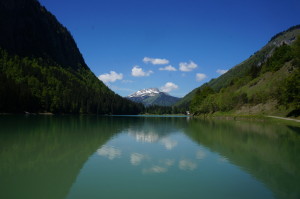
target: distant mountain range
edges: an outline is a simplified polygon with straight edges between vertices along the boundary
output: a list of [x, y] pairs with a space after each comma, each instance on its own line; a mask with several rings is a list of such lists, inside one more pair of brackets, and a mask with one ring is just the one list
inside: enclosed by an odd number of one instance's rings
[[173, 105], [181, 99], [168, 94], [164, 92], [159, 91], [159, 89], [155, 88], [149, 88], [147, 89], [143, 89], [136, 92], [126, 97], [128, 99], [134, 102], [141, 103], [145, 105], [146, 106], [158, 105], [161, 106], [171, 106]]

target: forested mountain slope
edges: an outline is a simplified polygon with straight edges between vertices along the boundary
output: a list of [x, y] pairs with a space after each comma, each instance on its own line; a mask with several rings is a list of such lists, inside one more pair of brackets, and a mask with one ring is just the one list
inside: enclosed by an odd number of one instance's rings
[[43, 112], [66, 113], [87, 113], [110, 114], [133, 114], [138, 113], [142, 110], [142, 105], [137, 104], [123, 98], [113, 92], [96, 77], [90, 70], [86, 64], [70, 32], [62, 25], [57, 20], [54, 15], [49, 12], [36, 0], [0, 0], [0, 77], [1, 81], [0, 88], [0, 112]]
[[283, 44], [290, 45], [295, 41], [296, 41], [297, 36], [300, 35], [300, 25], [299, 25], [291, 27], [287, 30], [277, 34], [271, 38], [271, 39], [263, 48], [256, 52], [243, 62], [237, 65], [231, 69], [229, 71], [218, 78], [212, 80], [207, 84], [215, 90], [218, 91], [222, 88], [228, 86], [233, 79], [241, 77], [245, 75], [250, 69], [251, 68], [255, 66], [257, 67], [261, 67], [274, 53], [275, 49], [283, 45]]
[[194, 90], [182, 99], [176, 106], [190, 108], [193, 113], [197, 114], [232, 111], [236, 113], [245, 114], [264, 114], [271, 113], [288, 116], [295, 116], [299, 115], [300, 101], [300, 74], [299, 70], [300, 64], [300, 26], [295, 26], [285, 31], [280, 33], [273, 37], [268, 44], [245, 61], [234, 67], [226, 73], [218, 78], [211, 81]]

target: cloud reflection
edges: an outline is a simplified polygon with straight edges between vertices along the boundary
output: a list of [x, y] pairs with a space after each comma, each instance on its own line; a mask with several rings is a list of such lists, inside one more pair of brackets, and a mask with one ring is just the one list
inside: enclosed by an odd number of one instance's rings
[[137, 131], [130, 130], [128, 131], [130, 135], [134, 136], [138, 142], [145, 142], [150, 143], [157, 142], [159, 140], [159, 136], [158, 134], [154, 132], [151, 132]]
[[196, 169], [197, 168], [197, 164], [190, 160], [180, 160], [179, 163], [179, 168], [182, 170], [188, 170], [192, 171]]
[[206, 157], [206, 153], [204, 151], [200, 150], [199, 149], [196, 153], [196, 159], [200, 160], [205, 158]]
[[132, 153], [130, 157], [130, 161], [132, 165], [136, 166], [140, 164], [142, 161], [143, 160], [147, 158], [147, 156], [139, 153]]
[[101, 148], [97, 150], [98, 155], [105, 157], [106, 157], [111, 160], [116, 159], [114, 158], [119, 158], [121, 155], [121, 150], [115, 148], [111, 146], [105, 146], [101, 147]]
[[155, 166], [152, 167], [147, 169], [143, 169], [143, 173], [148, 173], [146, 174], [153, 173], [163, 173], [167, 172], [168, 169], [167, 168], [155, 165]]
[[161, 140], [162, 144], [164, 145], [167, 150], [171, 150], [178, 145], [178, 142], [174, 140], [172, 140], [168, 138], [165, 138]]
[[168, 167], [170, 167], [174, 165], [175, 161], [176, 160], [170, 159], [166, 159], [159, 162], [161, 162], [161, 163]]
[[228, 162], [228, 159], [227, 158], [222, 156], [223, 157], [221, 157], [217, 160], [220, 162]]

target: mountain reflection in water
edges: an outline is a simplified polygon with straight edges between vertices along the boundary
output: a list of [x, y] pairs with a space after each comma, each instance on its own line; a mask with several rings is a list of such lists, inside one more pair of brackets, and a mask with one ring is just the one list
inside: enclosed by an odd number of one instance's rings
[[[300, 136], [298, 128], [265, 123], [225, 121], [208, 121], [183, 118], [151, 117], [108, 117], [86, 116], [32, 116], [28, 117], [20, 116], [0, 116], [1, 129], [0, 134], [0, 198], [96, 198], [122, 198], [126, 197], [135, 198], [181, 198], [187, 196], [191, 198], [207, 197], [212, 198], [241, 198], [261, 197], [268, 198], [300, 198], [299, 188], [300, 178], [299, 170], [300, 162], [298, 154], [300, 150]], [[213, 191], [218, 188], [219, 194]], [[188, 192], [194, 193], [189, 196]]]

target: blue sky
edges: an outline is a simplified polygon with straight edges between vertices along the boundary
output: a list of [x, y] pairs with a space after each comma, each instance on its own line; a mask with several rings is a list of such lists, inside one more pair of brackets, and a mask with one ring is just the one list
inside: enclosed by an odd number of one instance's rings
[[272, 36], [294, 25], [300, 24], [300, 0], [181, 0], [39, 0], [49, 11], [53, 13], [62, 24], [67, 27], [73, 36], [86, 62], [95, 75], [101, 79], [114, 91], [122, 96], [126, 96], [140, 89], [155, 87], [181, 98], [192, 90], [243, 61], [266, 44]]

